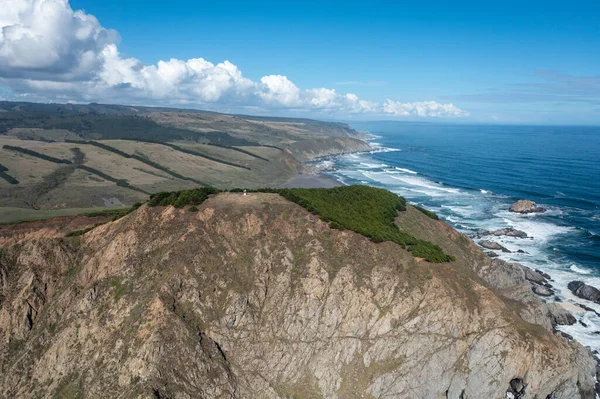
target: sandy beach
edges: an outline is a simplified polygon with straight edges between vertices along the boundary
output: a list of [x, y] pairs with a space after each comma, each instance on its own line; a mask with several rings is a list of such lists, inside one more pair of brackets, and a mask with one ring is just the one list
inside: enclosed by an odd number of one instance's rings
[[281, 188], [328, 188], [335, 187], [343, 185], [333, 178], [327, 175], [322, 173], [311, 175], [298, 175], [291, 179], [281, 186]]

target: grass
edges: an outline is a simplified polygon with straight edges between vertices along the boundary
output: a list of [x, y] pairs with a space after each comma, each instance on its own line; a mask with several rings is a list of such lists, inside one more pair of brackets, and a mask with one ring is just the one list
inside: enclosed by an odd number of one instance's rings
[[127, 283], [124, 284], [120, 279], [116, 279], [111, 282], [111, 286], [115, 289], [113, 297], [114, 297], [115, 302], [117, 302], [129, 291], [129, 287]]
[[[184, 176], [170, 169], [147, 158], [134, 154], [129, 154], [125, 152], [106, 144], [91, 140], [87, 141], [81, 140], [66, 140], [66, 142], [76, 144], [85, 144], [94, 146], [128, 159], [134, 159], [147, 165], [164, 172], [178, 179], [190, 181], [200, 185], [206, 186], [207, 184], [196, 179]], [[136, 187], [131, 186], [126, 180], [121, 180], [115, 179], [95, 169], [89, 168], [90, 170], [86, 169], [88, 172], [93, 173], [107, 180], [115, 182], [117, 185], [128, 188], [148, 194], [147, 192]], [[167, 143], [139, 140], [132, 140], [144, 143], [150, 143], [173, 146]], [[221, 162], [212, 158], [208, 158], [219, 162]], [[231, 164], [234, 166], [245, 167]], [[176, 148], [181, 151], [180, 147]]]
[[83, 235], [88, 232], [101, 225], [102, 224], [96, 224], [92, 226], [85, 229], [74, 231], [66, 234], [65, 237], [77, 237]]

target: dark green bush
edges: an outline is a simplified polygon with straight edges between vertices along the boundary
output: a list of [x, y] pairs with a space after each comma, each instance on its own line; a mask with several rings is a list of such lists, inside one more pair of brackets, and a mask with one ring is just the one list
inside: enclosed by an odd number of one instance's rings
[[137, 187], [130, 185], [128, 181], [124, 179], [117, 179], [110, 176], [96, 169], [83, 165], [78, 165], [77, 168], [87, 171], [87, 172], [98, 176], [108, 181], [112, 182], [121, 187], [127, 188], [136, 191], [141, 192], [145, 194], [149, 194], [148, 192]]
[[[453, 257], [445, 254], [440, 247], [429, 242], [418, 239], [400, 230], [394, 222], [397, 212], [406, 210], [406, 200], [386, 190], [372, 187], [355, 185], [330, 188], [302, 189], [298, 188], [284, 189], [265, 188], [261, 189], [245, 189], [249, 193], [276, 193], [297, 204], [329, 223], [331, 228], [343, 230], [347, 229], [363, 235], [375, 242], [392, 241], [408, 249], [415, 257], [419, 257], [431, 262], [438, 263], [453, 261]], [[167, 206], [172, 205], [177, 208], [182, 208], [188, 205], [198, 205], [207, 199], [209, 195], [219, 193], [218, 189], [207, 187], [175, 192], [164, 192], [153, 194], [148, 202], [148, 206]], [[234, 193], [242, 193], [244, 189], [236, 188], [228, 191]]]
[[0, 178], [1, 178], [7, 181], [8, 183], [13, 184], [19, 184], [19, 181], [5, 172], [9, 170], [0, 164]]
[[152, 207], [157, 206], [167, 206], [171, 205], [177, 208], [182, 208], [188, 205], [198, 205], [204, 202], [210, 195], [219, 193], [220, 190], [210, 187], [202, 187], [196, 189], [186, 190], [175, 192], [162, 192], [151, 195], [150, 199], [148, 202], [148, 206]]
[[189, 207], [188, 210], [188, 211], [193, 212], [198, 212], [199, 209], [194, 205], [193, 205]]
[[415, 205], [414, 206], [416, 209], [430, 218], [435, 220], [439, 220], [439, 219], [438, 215], [433, 212], [419, 206]]
[[[201, 153], [201, 152], [185, 148], [169, 143], [159, 143], [170, 147], [178, 151], [192, 155], [200, 157], [216, 162], [227, 165], [248, 170], [252, 170], [249, 167], [226, 161]], [[235, 149], [233, 147], [224, 147], [228, 148]], [[223, 147], [222, 145], [218, 147]], [[241, 151], [244, 152], [246, 151]]]
[[445, 254], [440, 247], [429, 242], [418, 239], [400, 230], [394, 222], [398, 211], [406, 211], [406, 203], [405, 199], [383, 189], [365, 186], [345, 186], [328, 189], [282, 189], [278, 192], [287, 199], [300, 205], [312, 213], [319, 215], [322, 220], [330, 223], [330, 227], [340, 229], [348, 229], [368, 237], [374, 242], [392, 241], [408, 249], [414, 256], [423, 258], [430, 262], [439, 263], [453, 261], [453, 257]]
[[16, 146], [4, 145], [3, 149], [11, 150], [12, 151], [21, 153], [42, 159], [51, 162], [61, 164], [70, 164], [73, 163], [69, 160], [61, 159], [46, 155], [35, 151], [20, 147]]
[[88, 232], [99, 226], [101, 224], [97, 224], [93, 226], [82, 230], [79, 230], [67, 233], [65, 236], [68, 237], [77, 237], [83, 235]]
[[211, 145], [236, 151], [253, 157], [261, 160], [269, 162], [269, 160], [265, 158], [246, 150], [235, 147], [227, 146], [226, 145], [212, 144], [208, 144]]

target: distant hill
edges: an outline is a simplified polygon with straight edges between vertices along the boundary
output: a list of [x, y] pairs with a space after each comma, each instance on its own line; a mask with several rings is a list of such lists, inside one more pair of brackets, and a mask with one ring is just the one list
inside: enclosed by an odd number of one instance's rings
[[0, 102], [0, 223], [7, 220], [1, 216], [10, 213], [21, 216], [9, 219], [32, 218], [30, 211], [75, 208], [88, 208], [130, 204], [146, 199], [150, 193], [211, 185], [220, 188], [244, 187], [251, 188], [282, 186], [296, 175], [309, 171], [303, 162], [318, 156], [371, 149], [347, 124], [303, 119], [263, 117], [225, 114], [195, 110], [96, 104], [45, 104], [18, 102]]

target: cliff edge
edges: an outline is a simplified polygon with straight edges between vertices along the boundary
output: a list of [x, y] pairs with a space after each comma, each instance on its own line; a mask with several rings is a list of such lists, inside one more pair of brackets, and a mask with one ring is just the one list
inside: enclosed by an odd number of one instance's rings
[[172, 207], [142, 207], [119, 220], [98, 227], [79, 237], [21, 232], [17, 239], [4, 241], [0, 257], [0, 397], [11, 398], [453, 398], [593, 398], [595, 365], [590, 351], [551, 332], [560, 312], [533, 294], [521, 268], [490, 259], [468, 239], [440, 220], [433, 220], [409, 205], [396, 219], [396, 224], [417, 238], [430, 241], [455, 258], [453, 262], [429, 263], [393, 242], [374, 243], [360, 234], [331, 228], [317, 216], [276, 194], [254, 193], [247, 195], [227, 193], [210, 197], [193, 212]]

